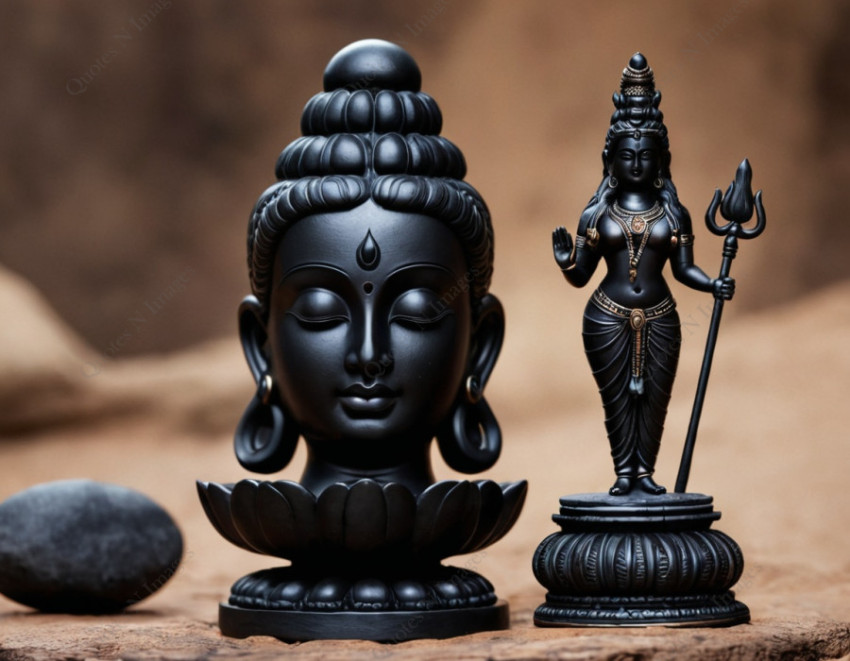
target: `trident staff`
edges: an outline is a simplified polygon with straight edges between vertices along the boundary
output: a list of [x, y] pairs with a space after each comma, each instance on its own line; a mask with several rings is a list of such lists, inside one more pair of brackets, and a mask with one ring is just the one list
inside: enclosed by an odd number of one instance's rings
[[[735, 179], [723, 196], [718, 188], [707, 210], [705, 218], [708, 229], [714, 234], [725, 237], [722, 261], [719, 278], [729, 277], [731, 264], [738, 251], [738, 238], [751, 239], [760, 235], [765, 228], [766, 218], [761, 199], [761, 189], [753, 197], [751, 184], [752, 172], [748, 159], [744, 159], [737, 169]], [[724, 303], [722, 298], [716, 297], [706, 344], [706, 348], [675, 488], [675, 492], [682, 493], [686, 491], [697, 433], [717, 339]], [[754, 227], [746, 229], [741, 226], [752, 218], [754, 207], [757, 215], [757, 222]], [[728, 223], [720, 227], [716, 222], [717, 207]]]

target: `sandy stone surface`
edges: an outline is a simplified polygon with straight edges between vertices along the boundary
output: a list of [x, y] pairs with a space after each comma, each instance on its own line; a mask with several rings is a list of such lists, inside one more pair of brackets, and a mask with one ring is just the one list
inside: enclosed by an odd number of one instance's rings
[[[28, 398], [6, 382], [0, 392], [1, 499], [40, 481], [86, 477], [140, 489], [166, 507], [184, 531], [186, 552], [179, 573], [158, 593], [121, 615], [103, 617], [42, 615], [0, 597], [0, 659], [277, 658], [284, 654], [293, 658], [685, 659], [850, 659], [850, 497], [846, 488], [850, 451], [844, 415], [850, 376], [848, 282], [787, 306], [731, 316], [722, 329], [689, 489], [712, 494], [724, 517], [714, 526], [735, 537], [744, 551], [747, 568], [735, 592], [752, 610], [752, 624], [729, 629], [538, 629], [531, 624], [533, 609], [543, 600], [543, 590], [533, 579], [529, 561], [538, 542], [556, 528], [549, 518], [562, 494], [604, 490], [612, 479], [599, 404], [578, 346], [578, 323], [571, 308], [581, 305], [584, 294], [553, 287], [548, 294], [563, 302], [563, 349], [552, 356], [548, 369], [523, 360], [523, 347], [533, 347], [535, 334], [550, 332], [517, 321], [510, 327], [506, 349], [487, 394], [504, 427], [504, 457], [487, 476], [497, 480], [530, 479], [526, 509], [512, 532], [492, 548], [451, 561], [487, 575], [512, 608], [512, 630], [439, 641], [423, 640], [394, 645], [331, 641], [287, 645], [269, 638], [225, 639], [216, 630], [216, 609], [237, 577], [275, 562], [230, 546], [208, 525], [195, 494], [194, 479], [233, 481], [249, 475], [239, 468], [231, 449], [231, 431], [252, 390], [235, 338], [174, 355], [110, 363], [87, 351], [18, 279], [0, 277], [1, 300], [29, 298], [29, 330], [0, 352], [0, 367], [19, 365], [15, 378], [27, 383]], [[672, 486], [687, 422], [707, 322], [702, 313], [704, 299], [684, 296], [679, 301], [687, 338], [658, 468], [658, 480]], [[48, 370], [42, 360], [27, 370], [28, 337], [38, 338], [39, 350], [54, 356]], [[296, 480], [305, 458], [303, 446], [279, 477]], [[439, 478], [457, 478], [435, 455], [435, 469]], [[52, 396], [57, 373], [64, 381], [62, 398]], [[96, 375], [84, 371], [91, 360], [100, 366]]]

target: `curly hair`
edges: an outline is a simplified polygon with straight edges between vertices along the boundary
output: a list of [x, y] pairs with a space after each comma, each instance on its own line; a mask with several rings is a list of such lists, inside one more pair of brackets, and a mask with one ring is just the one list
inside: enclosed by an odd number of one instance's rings
[[252, 291], [267, 313], [271, 286], [271, 275], [277, 248], [288, 226], [302, 218], [319, 213], [349, 210], [369, 200], [387, 209], [428, 215], [444, 222], [455, 233], [465, 253], [470, 276], [470, 293], [473, 306], [488, 292], [493, 268], [493, 231], [488, 208], [479, 193], [462, 179], [466, 173], [465, 157], [453, 143], [439, 135], [443, 120], [438, 105], [429, 95], [418, 91], [418, 81], [407, 72], [406, 89], [351, 88], [353, 83], [315, 95], [306, 105], [301, 120], [302, 136], [287, 146], [277, 159], [276, 174], [279, 181], [262, 193], [251, 214], [248, 231], [248, 265]]

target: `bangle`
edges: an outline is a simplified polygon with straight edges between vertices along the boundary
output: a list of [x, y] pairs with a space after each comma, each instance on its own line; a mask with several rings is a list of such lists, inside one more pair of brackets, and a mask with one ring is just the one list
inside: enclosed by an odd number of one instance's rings
[[580, 236], [576, 236], [576, 239], [569, 260], [568, 266], [561, 268], [562, 272], [566, 272], [571, 270], [576, 267], [577, 259], [577, 250], [584, 245], [585, 241], [584, 237]]

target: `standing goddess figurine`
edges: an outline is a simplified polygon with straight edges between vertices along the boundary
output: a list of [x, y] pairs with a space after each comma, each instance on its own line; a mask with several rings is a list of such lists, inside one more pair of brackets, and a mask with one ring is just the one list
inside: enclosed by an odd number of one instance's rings
[[[725, 626], [749, 621], [749, 611], [730, 591], [743, 572], [743, 554], [734, 540], [710, 525], [720, 517], [707, 494], [684, 493], [723, 303], [732, 298], [736, 286], [728, 272], [740, 238], [754, 238], [765, 228], [760, 195], [751, 196], [749, 164], [745, 159], [725, 197], [717, 190], [705, 217], [710, 232], [726, 236], [720, 275], [713, 279], [694, 264], [692, 223], [689, 213], [679, 201], [671, 178], [669, 142], [651, 67], [639, 52], [624, 69], [602, 156], [604, 167], [602, 183], [580, 217], [575, 242], [563, 226], [553, 232], [554, 257], [567, 281], [578, 288], [587, 284], [603, 258], [608, 272], [586, 306], [583, 323], [584, 348], [601, 395], [616, 478], [608, 492], [562, 496], [559, 513], [552, 517], [562, 530], [545, 537], [534, 554], [533, 567], [536, 579], [548, 589], [546, 600], [534, 613], [538, 626], [642, 626], [651, 624]], [[715, 303], [705, 357], [675, 494], [655, 482], [653, 475], [679, 355], [681, 332], [676, 306], [661, 271], [669, 260], [674, 277], [693, 289], [713, 293]], [[759, 213], [756, 227], [742, 229], [755, 209]], [[718, 207], [728, 224], [719, 227], [714, 220]]]
[[669, 141], [659, 106], [662, 94], [655, 89], [653, 73], [642, 54], [636, 53], [623, 73], [620, 93], [614, 95], [615, 110], [602, 154], [604, 166], [602, 184], [581, 215], [575, 242], [563, 226], [553, 232], [554, 256], [567, 281], [575, 287], [585, 286], [604, 257], [608, 273], [589, 300], [584, 314], [583, 333], [585, 351], [601, 395], [606, 416], [605, 422], [617, 479], [609, 491], [611, 495], [626, 495], [636, 488], [651, 495], [666, 493], [652, 478], [677, 365], [681, 340], [680, 325], [675, 303], [661, 271], [669, 259], [674, 277], [690, 287], [729, 301], [734, 293], [734, 280], [728, 276], [712, 279], [694, 264], [692, 224], [688, 210], [680, 203], [671, 177]]

